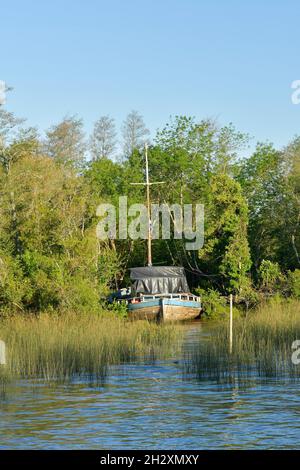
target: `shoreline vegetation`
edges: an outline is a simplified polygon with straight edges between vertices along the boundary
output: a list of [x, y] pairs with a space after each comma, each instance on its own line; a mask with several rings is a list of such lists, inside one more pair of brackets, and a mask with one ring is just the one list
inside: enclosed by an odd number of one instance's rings
[[117, 317], [104, 311], [102, 315], [86, 314], [79, 316], [75, 314], [67, 313], [63, 315], [50, 314], [42, 314], [38, 316], [31, 316], [17, 315], [0, 321], [0, 338], [5, 342], [7, 350], [7, 364], [0, 367], [0, 382], [4, 384], [15, 379], [42, 380], [49, 383], [56, 382], [69, 382], [75, 379], [84, 378], [91, 383], [103, 384], [109, 371], [109, 367], [116, 364], [130, 363], [138, 360], [154, 361], [158, 358], [162, 358], [175, 346], [178, 333], [172, 325], [159, 325], [142, 321], [132, 322]]
[[229, 335], [228, 320], [219, 321], [215, 323], [210, 335], [204, 338], [185, 355], [184, 364], [184, 372], [186, 377], [191, 376], [196, 377], [199, 381], [206, 380], [215, 381], [220, 384], [233, 384], [240, 385], [270, 379], [300, 379], [300, 366], [292, 362], [292, 355], [295, 350], [292, 346], [295, 340], [300, 339], [300, 301], [294, 300], [275, 299], [260, 305], [257, 309], [242, 316], [238, 316], [234, 321], [232, 354], [229, 350]]
[[[144, 240], [123, 239], [117, 232], [115, 239], [98, 240], [96, 232], [98, 222], [97, 207], [103, 203], [118, 207], [119, 196], [127, 196], [129, 206], [145, 202], [143, 144], [150, 139], [142, 115], [135, 111], [128, 114], [122, 126], [123, 147], [116, 153], [116, 129], [114, 120], [108, 116], [99, 117], [90, 136], [85, 135], [83, 121], [70, 115], [47, 130], [43, 136], [34, 128], [27, 127], [22, 120], [0, 105], [0, 316], [9, 316], [14, 310], [23, 313], [51, 311], [98, 312], [104, 307], [98, 304], [113, 290], [129, 285], [128, 269], [134, 266], [146, 266], [147, 252]], [[248, 308], [259, 304], [261, 294], [300, 298], [300, 246], [299, 223], [300, 191], [300, 137], [296, 137], [283, 148], [278, 149], [269, 143], [258, 143], [252, 155], [246, 156], [250, 136], [236, 129], [233, 124], [221, 125], [210, 119], [197, 120], [188, 116], [173, 116], [152, 138], [148, 150], [150, 180], [166, 182], [151, 187], [152, 200], [161, 205], [204, 204], [205, 239], [203, 248], [193, 251], [186, 250], [186, 239], [157, 239], [153, 244], [153, 265], [184, 266], [192, 292], [200, 291], [209, 303], [222, 303], [222, 297], [231, 294]], [[171, 220], [171, 233], [175, 223]]]
[[[183, 338], [183, 333], [176, 323], [159, 324], [145, 321], [131, 321], [107, 310], [101, 314], [45, 313], [38, 315], [19, 314], [0, 319], [0, 338], [5, 341], [7, 348], [7, 364], [0, 367], [0, 383], [4, 391], [7, 384], [19, 379], [31, 380], [33, 384], [42, 380], [47, 383], [66, 383], [83, 378], [91, 384], [104, 384], [109, 372], [110, 366], [131, 363], [152, 361], [178, 356]], [[300, 367], [292, 362], [293, 346], [294, 341], [300, 339], [300, 301], [293, 299], [284, 299], [277, 297], [262, 303], [254, 309], [234, 311], [233, 346], [231, 354], [229, 350], [228, 310], [216, 319], [206, 317], [206, 326], [210, 325], [209, 334], [202, 336], [200, 340], [189, 347], [187, 353], [183, 348], [182, 365], [184, 379], [195, 378], [200, 381], [206, 380], [215, 381], [219, 384], [233, 384], [240, 386], [270, 379], [300, 379]]]
[[[109, 308], [105, 301], [110, 292], [129, 285], [128, 268], [145, 265], [148, 261], [145, 240], [122, 239], [117, 232], [115, 239], [98, 240], [96, 232], [98, 222], [97, 207], [103, 203], [118, 207], [119, 197], [127, 195], [129, 205], [146, 202], [143, 184], [145, 179], [143, 147], [149, 133], [141, 115], [135, 111], [130, 112], [122, 126], [123, 146], [120, 155], [116, 154], [116, 131], [114, 119], [104, 115], [98, 119], [90, 136], [86, 137], [82, 120], [75, 116], [66, 117], [46, 131], [44, 137], [34, 128], [27, 127], [22, 120], [0, 105], [0, 339], [8, 343], [8, 372], [13, 376], [69, 379], [78, 373], [104, 379], [109, 365], [161, 353], [171, 342], [174, 327], [143, 323], [131, 323], [124, 319], [124, 306]], [[259, 374], [272, 375], [277, 369], [292, 376], [294, 368], [285, 366], [292, 340], [298, 339], [298, 322], [295, 318], [300, 297], [300, 243], [299, 220], [300, 194], [300, 136], [296, 137], [283, 148], [275, 148], [273, 144], [259, 142], [251, 155], [245, 156], [250, 137], [230, 124], [222, 126], [212, 119], [197, 120], [187, 116], [175, 116], [154, 136], [148, 150], [150, 181], [163, 181], [151, 189], [152, 199], [160, 204], [203, 204], [205, 211], [205, 245], [199, 250], [187, 251], [184, 239], [157, 239], [153, 244], [153, 265], [184, 266], [191, 290], [202, 297], [206, 318], [221, 322], [209, 341], [201, 343], [189, 367], [200, 377], [223, 375], [230, 377], [255, 366]], [[226, 329], [222, 322], [228, 311], [226, 299], [230, 293], [235, 300], [235, 340], [233, 357], [226, 353]]]

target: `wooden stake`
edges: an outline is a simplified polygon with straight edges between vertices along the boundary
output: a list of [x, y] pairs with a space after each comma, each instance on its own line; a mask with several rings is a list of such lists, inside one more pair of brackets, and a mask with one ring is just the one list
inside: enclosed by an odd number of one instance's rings
[[5, 365], [6, 363], [6, 350], [4, 341], [0, 340], [0, 365]]
[[231, 293], [230, 296], [230, 315], [229, 332], [229, 351], [231, 355], [232, 353], [233, 333], [233, 297]]

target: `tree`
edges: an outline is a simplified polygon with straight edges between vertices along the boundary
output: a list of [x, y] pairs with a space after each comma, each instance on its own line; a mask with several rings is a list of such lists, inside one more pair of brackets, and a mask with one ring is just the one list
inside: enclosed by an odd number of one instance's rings
[[54, 159], [59, 163], [63, 165], [72, 166], [76, 168], [80, 168], [84, 162], [86, 147], [84, 140], [83, 125], [82, 120], [73, 116], [64, 118], [63, 121], [58, 124], [51, 127], [46, 133], [47, 137], [45, 144], [45, 150], [47, 155]]
[[[159, 202], [176, 203], [182, 205], [188, 203], [202, 203], [207, 208], [211, 201], [211, 187], [213, 178], [220, 174], [232, 174], [238, 150], [242, 149], [247, 139], [246, 135], [237, 132], [233, 126], [219, 127], [216, 122], [210, 119], [205, 119], [198, 122], [193, 117], [183, 116], [175, 116], [157, 133], [154, 146], [149, 149], [150, 177], [155, 181], [163, 181], [167, 184], [153, 186], [152, 191], [153, 198]], [[201, 268], [198, 262], [197, 252], [186, 252], [184, 240], [172, 240], [167, 243], [160, 243], [156, 242], [156, 246], [160, 247], [158, 254], [167, 253], [170, 257], [172, 263], [181, 263], [198, 275], [207, 276], [214, 273], [212, 264], [205, 266], [205, 270]]]
[[212, 177], [210, 198], [205, 213], [206, 224], [205, 237], [205, 245], [199, 252], [199, 261], [204, 271], [215, 275], [218, 285], [226, 291], [233, 292], [242, 296], [249, 287], [249, 280], [247, 274], [250, 270], [251, 264], [250, 252], [247, 237], [248, 213], [247, 203], [242, 193], [241, 186], [229, 176], [224, 174], [219, 174]]
[[114, 119], [113, 119], [106, 115], [101, 117], [95, 124], [90, 144], [93, 160], [97, 160], [106, 157], [112, 157], [116, 149], [116, 131]]
[[[300, 264], [300, 238], [299, 234], [300, 222], [300, 136], [296, 136], [283, 151], [283, 167], [286, 198], [285, 197], [286, 206], [284, 212], [285, 225], [284, 223], [285, 234], [284, 239], [288, 241], [290, 249], [292, 247], [293, 254], [290, 258], [289, 264], [285, 263], [285, 267], [292, 269], [299, 268]], [[286, 250], [281, 254], [286, 257], [287, 253]]]
[[122, 126], [123, 142], [124, 154], [127, 158], [131, 155], [134, 150], [141, 150], [148, 137], [150, 133], [146, 127], [143, 118], [137, 111], [133, 110], [128, 115]]
[[21, 124], [24, 123], [24, 119], [18, 118], [12, 113], [7, 111], [2, 107], [0, 107], [0, 146], [4, 147], [10, 145], [13, 141], [17, 139], [18, 134]]
[[197, 123], [194, 118], [184, 116], [174, 116], [165, 126], [162, 130], [158, 132], [155, 139], [156, 147], [155, 152], [151, 153], [150, 163], [153, 167], [152, 172], [156, 173], [155, 177], [168, 181], [168, 185], [159, 189], [176, 198], [176, 202], [190, 202], [197, 201], [206, 202], [209, 191], [210, 178], [215, 174], [219, 173], [232, 174], [237, 154], [244, 146], [248, 139], [247, 135], [237, 131], [232, 125], [219, 127], [216, 122], [210, 119], [204, 119]]
[[287, 155], [285, 151], [278, 151], [272, 144], [259, 143], [251, 157], [240, 163], [240, 172], [237, 178], [241, 185], [249, 207], [249, 225], [248, 236], [251, 249], [255, 277], [258, 281], [258, 269], [263, 259], [267, 259], [280, 265], [282, 270], [294, 269], [299, 266], [300, 261], [298, 253], [300, 246], [299, 230], [300, 212], [300, 200], [297, 195], [297, 178], [292, 161], [291, 147]]
[[28, 152], [35, 153], [39, 146], [37, 133], [36, 129], [31, 127], [27, 128], [23, 128], [24, 119], [17, 118], [14, 114], [4, 110], [3, 108], [0, 108], [0, 163], [7, 173], [9, 171], [12, 163], [19, 159], [23, 154]]
[[254, 265], [257, 270], [263, 258], [267, 258], [275, 260], [278, 255], [279, 241], [277, 236], [280, 222], [276, 213], [278, 209], [279, 197], [282, 193], [281, 188], [283, 175], [280, 166], [280, 153], [270, 144], [259, 143], [256, 147], [255, 152], [246, 160], [241, 163], [240, 172], [237, 178], [241, 185], [248, 202], [250, 222], [249, 223], [249, 241], [253, 258]]
[[91, 162], [85, 172], [84, 176], [88, 186], [89, 186], [93, 195], [95, 195], [96, 205], [103, 201], [108, 202], [112, 202], [117, 205], [118, 203], [118, 198], [122, 193], [123, 175], [122, 166], [118, 163], [106, 157]]
[[[96, 217], [95, 210], [90, 210], [93, 189], [87, 184], [85, 178], [74, 169], [57, 164], [53, 158], [46, 157], [42, 154], [34, 154], [24, 151], [21, 157], [12, 162], [9, 173], [2, 165], [0, 172], [0, 309], [17, 309], [36, 311], [56, 309], [82, 310], [97, 311], [100, 297], [106, 294], [117, 264], [115, 253], [109, 246], [100, 246], [96, 236]], [[103, 270], [103, 255], [114, 260], [110, 270]]]

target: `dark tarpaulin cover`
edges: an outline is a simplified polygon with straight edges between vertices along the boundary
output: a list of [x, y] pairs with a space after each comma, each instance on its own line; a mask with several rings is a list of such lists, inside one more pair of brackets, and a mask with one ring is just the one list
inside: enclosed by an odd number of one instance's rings
[[188, 293], [189, 289], [186, 278], [184, 268], [182, 267], [165, 266], [161, 267], [154, 267], [145, 267], [131, 268], [130, 273], [130, 277], [133, 281], [133, 289], [136, 293], [153, 294], [180, 293]]

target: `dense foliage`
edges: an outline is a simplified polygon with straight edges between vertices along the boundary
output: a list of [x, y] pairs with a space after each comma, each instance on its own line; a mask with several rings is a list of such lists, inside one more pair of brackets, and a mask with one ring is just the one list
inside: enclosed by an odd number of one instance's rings
[[[122, 128], [124, 140], [122, 155], [116, 156], [116, 133], [114, 121], [107, 115], [97, 121], [93, 134], [88, 140], [84, 134], [82, 121], [76, 117], [68, 117], [47, 131], [44, 138], [40, 137], [35, 129], [25, 127], [22, 120], [0, 107], [0, 308], [3, 315], [14, 311], [69, 310], [78, 311], [97, 310], [110, 289], [126, 284], [127, 268], [134, 265], [144, 265], [146, 261], [146, 247], [144, 241], [131, 239], [99, 241], [96, 237], [96, 208], [102, 202], [117, 204], [119, 196], [127, 195], [128, 204], [145, 201], [143, 186], [130, 184], [144, 182], [144, 160], [142, 147], [149, 134], [138, 112], [130, 113]], [[209, 118], [198, 123], [192, 118], [176, 115], [156, 136], [149, 149], [150, 176], [152, 180], [166, 183], [152, 186], [152, 200], [157, 203], [203, 203], [205, 208], [205, 244], [199, 251], [186, 251], [184, 239], [156, 240], [153, 244], [153, 264], [176, 264], [185, 266], [192, 287], [206, 292], [226, 294], [233, 292], [239, 299], [248, 301], [255, 298], [255, 290], [270, 295], [279, 291], [287, 295], [300, 296], [300, 238], [299, 234], [300, 214], [300, 138], [295, 138], [286, 148], [278, 150], [268, 143], [259, 143], [251, 157], [241, 158], [249, 137], [237, 131], [232, 125], [220, 127]]]

